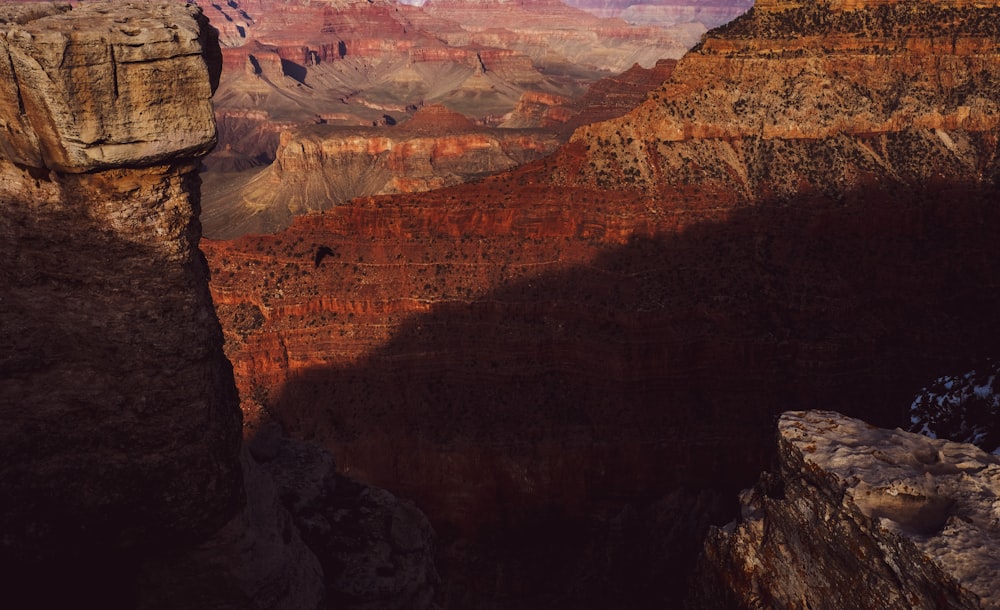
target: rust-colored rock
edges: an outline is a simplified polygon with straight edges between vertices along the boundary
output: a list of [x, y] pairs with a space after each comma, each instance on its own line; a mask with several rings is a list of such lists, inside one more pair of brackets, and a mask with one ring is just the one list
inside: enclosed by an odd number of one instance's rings
[[281, 133], [274, 163], [237, 188], [217, 196], [204, 217], [207, 232], [214, 237], [232, 237], [249, 233], [272, 232], [288, 226], [294, 216], [329, 209], [357, 197], [390, 193], [420, 192], [468, 181], [510, 168], [553, 151], [564, 140], [555, 134], [523, 129], [493, 129], [473, 125], [468, 119], [441, 106], [430, 106], [416, 113], [412, 120], [395, 129], [371, 128], [349, 128], [315, 125]]
[[[598, 80], [637, 64], [651, 68], [664, 57], [677, 57], [697, 39], [688, 33], [678, 35], [653, 27], [634, 27], [615, 19], [602, 19], [557, 2], [429, 3], [423, 6], [362, 0], [317, 3], [236, 0], [202, 5], [223, 32], [225, 68], [216, 101], [221, 147], [206, 160], [205, 218], [208, 235], [224, 237], [283, 228], [293, 214], [324, 209], [353, 196], [423, 190], [481, 177], [487, 167], [492, 173], [538, 157], [567, 139], [575, 115], [583, 116], [580, 105], [565, 106]], [[467, 168], [458, 168], [453, 158], [436, 176], [423, 165], [417, 173], [394, 161], [395, 169], [375, 158], [351, 158], [324, 164], [323, 174], [318, 174], [314, 164], [306, 175], [280, 170], [281, 194], [273, 187], [278, 176], [261, 177], [253, 168], [271, 163], [280, 153], [279, 132], [315, 133], [314, 124], [353, 129], [375, 127], [387, 132], [365, 134], [397, 140], [392, 128], [419, 116], [421, 109], [438, 105], [487, 127], [545, 128], [513, 137], [504, 130], [490, 134], [488, 151], [477, 145]], [[436, 135], [445, 139], [454, 138], [444, 125]], [[344, 132], [330, 131], [329, 141], [342, 138]], [[433, 146], [426, 139], [417, 149]]]

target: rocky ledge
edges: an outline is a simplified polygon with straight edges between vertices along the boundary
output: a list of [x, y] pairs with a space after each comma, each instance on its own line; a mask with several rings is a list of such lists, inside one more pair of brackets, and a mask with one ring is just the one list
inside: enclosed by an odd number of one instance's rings
[[789, 608], [835, 609], [854, 608], [1000, 608], [1000, 594], [995, 581], [1000, 565], [1000, 459], [972, 445], [937, 439], [903, 431], [880, 429], [832, 411], [808, 411], [783, 413], [778, 424], [778, 470], [763, 475], [755, 487], [741, 493], [742, 516], [734, 523], [710, 531], [698, 573], [700, 599], [694, 607]]
[[[0, 148], [3, 157], [22, 165], [75, 173], [128, 165], [146, 165], [183, 156], [193, 157], [205, 154], [216, 144], [215, 125], [210, 99], [222, 68], [216, 32], [196, 5], [165, 2], [88, 4], [72, 11], [66, 3], [4, 7], [0, 22]], [[206, 59], [212, 70], [206, 79]]]

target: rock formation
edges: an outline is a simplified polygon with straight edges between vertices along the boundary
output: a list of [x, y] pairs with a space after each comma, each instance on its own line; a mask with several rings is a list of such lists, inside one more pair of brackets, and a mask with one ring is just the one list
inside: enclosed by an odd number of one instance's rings
[[747, 0], [659, 0], [645, 1], [623, 0], [569, 0], [567, 4], [602, 17], [617, 17], [629, 23], [666, 26], [696, 23], [712, 29], [729, 21], [749, 10], [754, 3]]
[[1000, 459], [973, 446], [895, 430], [881, 429], [831, 411], [785, 412], [778, 423], [778, 466], [762, 476], [758, 485], [741, 493], [741, 518], [709, 533], [700, 563], [698, 598], [692, 600], [694, 607], [843, 609], [850, 608], [1000, 608], [1000, 594], [995, 577], [1000, 566]]
[[399, 128], [349, 128], [321, 125], [314, 125], [284, 132], [280, 136], [275, 162], [237, 189], [228, 188], [216, 197], [204, 216], [206, 231], [213, 237], [234, 237], [248, 233], [272, 232], [288, 226], [294, 216], [328, 209], [357, 197], [377, 194], [419, 192], [472, 180], [533, 160], [556, 149], [564, 140], [555, 133], [524, 129], [493, 129], [475, 125], [463, 116], [438, 105], [424, 107]]
[[[588, 151], [586, 167], [580, 172], [587, 183], [620, 185], [652, 191], [693, 183], [712, 184], [750, 200], [795, 196], [809, 188], [827, 197], [870, 182], [923, 183], [995, 179], [993, 165], [979, 168], [991, 158], [995, 147], [991, 135], [1000, 119], [997, 85], [992, 76], [999, 70], [997, 8], [960, 8], [946, 3], [886, 4], [844, 12], [820, 2], [764, 10], [760, 8], [720, 29], [681, 61], [669, 82], [633, 112], [619, 120], [580, 129], [572, 140], [582, 143], [605, 143]], [[703, 169], [713, 159], [726, 160], [707, 174]]]
[[[204, 6], [214, 23], [222, 27], [226, 70], [217, 100], [221, 116], [253, 110], [267, 110], [272, 120], [308, 123], [319, 117], [332, 124], [352, 126], [373, 124], [387, 113], [400, 123], [421, 105], [439, 103], [476, 119], [489, 121], [510, 111], [525, 91], [577, 96], [594, 80], [638, 62], [648, 67], [663, 57], [677, 57], [697, 39], [677, 40], [655, 28], [636, 28], [615, 20], [602, 20], [557, 2], [431, 3], [421, 7], [393, 3], [347, 0], [326, 3], [236, 0]], [[228, 133], [223, 125], [222, 142], [246, 147]]]
[[[283, 233], [206, 244], [216, 299], [248, 422], [274, 417], [291, 434], [330, 447], [343, 471], [415, 499], [443, 535], [440, 570], [451, 599], [517, 607], [595, 607], [636, 594], [636, 608], [679, 599], [692, 557], [667, 533], [642, 540], [669, 569], [652, 578], [629, 560], [647, 556], [624, 531], [659, 531], [652, 524], [683, 523], [689, 547], [705, 526], [698, 511], [749, 485], [773, 453], [772, 428], [778, 409], [792, 404], [835, 410], [891, 427], [905, 423], [914, 391], [941, 373], [996, 351], [1000, 278], [995, 264], [998, 79], [996, 9], [910, 3], [839, 12], [814, 3], [780, 12], [753, 11], [708, 36], [700, 47], [679, 61], [663, 88], [625, 117], [579, 129], [572, 143], [540, 161], [479, 182], [428, 193], [364, 198], [297, 220]], [[315, 265], [321, 247], [333, 252]]]
[[5, 8], [0, 49], [2, 137], [2, 272], [5, 289], [1, 311], [4, 349], [0, 401], [4, 422], [1, 516], [4, 566], [86, 562], [85, 556], [108, 557], [111, 562], [154, 549], [169, 550], [204, 539], [231, 519], [244, 503], [239, 455], [241, 422], [231, 368], [221, 349], [221, 333], [207, 289], [207, 268], [198, 248], [196, 160], [215, 144], [210, 78], [219, 68], [203, 50], [212, 48], [211, 30], [197, 8], [172, 3], [147, 7], [95, 5], [74, 10], [55, 4], [34, 6], [27, 19], [22, 7]]
[[[356, 583], [355, 596], [413, 608], [425, 607], [436, 577], [430, 559], [431, 532], [421, 512], [383, 491], [343, 483], [339, 516], [360, 522], [349, 531], [309, 532], [308, 547], [282, 502], [287, 491], [241, 449], [242, 424], [232, 369], [222, 350], [222, 334], [208, 290], [208, 269], [200, 249], [198, 161], [216, 142], [211, 95], [221, 67], [216, 33], [194, 4], [160, 3], [17, 4], [0, 7], [0, 261], [0, 415], [4, 420], [0, 466], [0, 562], [8, 602], [41, 609], [86, 603], [108, 608], [223, 607], [285, 609], [319, 608], [336, 588], [326, 584], [341, 575], [328, 561], [351, 552], [364, 558], [386, 539], [398, 545], [379, 550], [378, 575], [398, 561], [414, 568], [400, 571], [406, 583], [392, 588], [375, 579]], [[400, 516], [389, 525], [366, 521], [372, 504], [383, 514]], [[325, 490], [322, 481], [301, 480], [297, 493]], [[354, 546], [341, 549], [338, 536], [348, 536]], [[340, 561], [345, 570], [362, 560]]]
[[[474, 180], [541, 157], [555, 150], [579, 125], [620, 116], [639, 103], [671, 73], [675, 60], [662, 60], [649, 70], [638, 65], [621, 74], [596, 81], [583, 96], [573, 99], [543, 93], [526, 93], [498, 130], [474, 123], [469, 119], [438, 104], [421, 107], [406, 122], [393, 128], [379, 127], [352, 128], [325, 124], [300, 127], [272, 122], [263, 111], [255, 118], [275, 128], [266, 138], [277, 138], [275, 160], [268, 168], [235, 176], [219, 173], [208, 179], [205, 190], [212, 201], [201, 217], [208, 237], [225, 239], [251, 233], [268, 233], [287, 227], [294, 216], [328, 209], [354, 198], [380, 194], [418, 192]], [[212, 162], [216, 169], [245, 169], [254, 163], [240, 164], [239, 155], [216, 154]], [[227, 115], [221, 120], [230, 121], [233, 131], [243, 133], [238, 117]], [[260, 132], [251, 128], [244, 131], [248, 141], [260, 137]]]

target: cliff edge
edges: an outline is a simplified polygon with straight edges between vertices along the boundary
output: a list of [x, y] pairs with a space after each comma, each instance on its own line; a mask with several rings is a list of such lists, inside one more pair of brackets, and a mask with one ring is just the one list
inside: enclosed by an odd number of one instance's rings
[[740, 494], [742, 516], [736, 522], [709, 532], [700, 567], [700, 607], [848, 609], [855, 608], [998, 608], [1000, 600], [995, 578], [1000, 568], [1000, 459], [969, 444], [934, 439], [900, 430], [881, 429], [828, 410], [783, 413], [778, 424], [778, 470], [763, 475], [755, 487]]
[[205, 537], [230, 519], [243, 503], [239, 457], [241, 418], [230, 365], [222, 352], [222, 335], [207, 288], [208, 270], [197, 245], [200, 237], [197, 165], [215, 142], [210, 83], [220, 68], [205, 61], [212, 32], [197, 6], [174, 3], [154, 4], [93, 4], [71, 9], [65, 4], [12, 5], [0, 8], [0, 281], [4, 287], [0, 316], [0, 415], [5, 423], [0, 436], [0, 557], [15, 564], [107, 552], [116, 556], [154, 547], [170, 548]]

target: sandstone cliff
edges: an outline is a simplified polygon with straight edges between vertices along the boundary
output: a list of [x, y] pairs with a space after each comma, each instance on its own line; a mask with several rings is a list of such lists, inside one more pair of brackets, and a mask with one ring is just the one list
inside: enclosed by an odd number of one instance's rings
[[155, 549], [169, 551], [203, 539], [226, 523], [244, 503], [240, 462], [240, 414], [231, 368], [221, 349], [221, 333], [207, 288], [207, 268], [198, 246], [197, 159], [215, 144], [210, 75], [218, 76], [218, 62], [211, 63], [212, 33], [198, 9], [178, 4], [130, 5], [75, 8], [60, 5], [36, 6], [27, 20], [16, 5], [0, 30], [0, 121], [4, 126], [0, 163], [3, 305], [0, 309], [3, 351], [0, 402], [4, 420], [0, 510], [3, 565], [29, 571], [37, 564], [74, 564], [96, 555], [112, 562]]
[[416, 113], [413, 118], [397, 128], [347, 128], [319, 125], [299, 128], [281, 133], [274, 163], [244, 184], [216, 195], [204, 218], [207, 233], [213, 237], [234, 237], [248, 233], [273, 232], [289, 225], [294, 216], [328, 209], [357, 197], [391, 193], [419, 192], [469, 181], [513, 167], [551, 152], [564, 140], [555, 133], [526, 129], [492, 129], [474, 125], [468, 119], [441, 106], [429, 106]]
[[[147, 11], [128, 4], [113, 11], [101, 6], [77, 12], [54, 6], [27, 22], [5, 24], [0, 41], [5, 133], [2, 164], [4, 315], [4, 420], [20, 423], [4, 427], [4, 497], [5, 551], [31, 556], [58, 541], [71, 549], [90, 537], [128, 548], [205, 534], [220, 526], [240, 506], [239, 441], [240, 418], [230, 367], [221, 350], [221, 334], [207, 290], [205, 261], [198, 250], [196, 157], [215, 144], [208, 72], [202, 51], [210, 32], [196, 8], [165, 4]], [[38, 495], [47, 488], [64, 490], [57, 504]], [[183, 116], [182, 130], [163, 130]], [[132, 487], [149, 489], [151, 495], [129, 494]], [[156, 72], [176, 75], [176, 79], [150, 78]], [[133, 528], [109, 520], [142, 521]], [[150, 106], [137, 121], [136, 104]]]
[[793, 196], [808, 189], [831, 197], [872, 180], [902, 183], [994, 178], [993, 136], [1000, 116], [995, 76], [999, 65], [997, 8], [961, 8], [948, 4], [885, 4], [843, 12], [820, 2], [763, 10], [758, 8], [713, 33], [681, 62], [669, 82], [636, 110], [619, 120], [580, 129], [572, 141], [593, 144], [579, 176], [565, 176], [570, 181], [655, 190], [698, 182], [737, 192], [750, 201]]
[[854, 608], [1000, 608], [1000, 593], [995, 578], [1000, 565], [1000, 504], [996, 500], [1000, 487], [1000, 460], [971, 445], [933, 439], [899, 430], [884, 430], [833, 412], [811, 411], [783, 413], [778, 425], [778, 468], [763, 475], [756, 486], [741, 493], [741, 518], [709, 533], [701, 563], [697, 607], [850, 609]]

